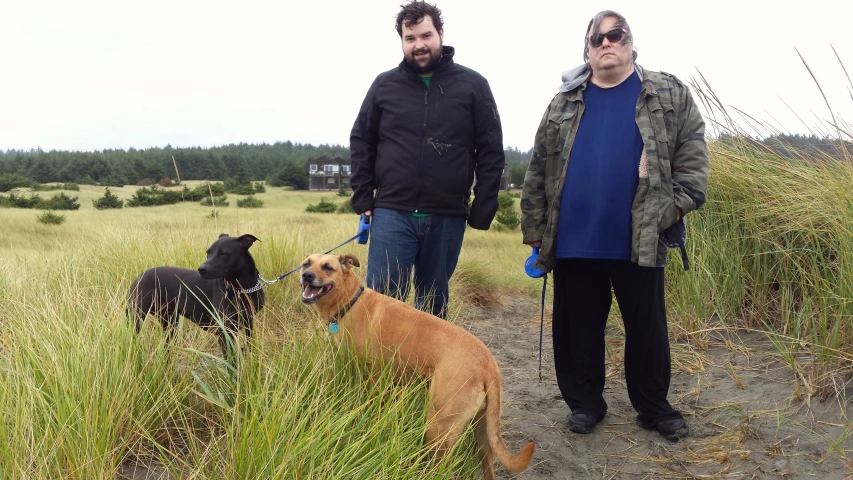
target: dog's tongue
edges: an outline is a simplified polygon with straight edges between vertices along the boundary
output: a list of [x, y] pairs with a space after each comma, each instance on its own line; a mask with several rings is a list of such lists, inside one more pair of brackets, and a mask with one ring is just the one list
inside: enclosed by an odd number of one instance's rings
[[309, 299], [314, 298], [322, 291], [322, 287], [315, 287], [308, 285], [303, 285], [303, 298], [307, 298]]

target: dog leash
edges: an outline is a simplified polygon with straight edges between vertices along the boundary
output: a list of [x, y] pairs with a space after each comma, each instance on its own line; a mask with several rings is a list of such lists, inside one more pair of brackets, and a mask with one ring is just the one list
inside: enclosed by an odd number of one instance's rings
[[[370, 221], [370, 217], [362, 215], [359, 224], [359, 228], [357, 234], [325, 252], [327, 254], [357, 239], [359, 244], [366, 244], [369, 237]], [[280, 281], [299, 270], [303, 266], [299, 265], [291, 270], [282, 274], [273, 280], [266, 280], [258, 274], [258, 283], [252, 288], [238, 292], [239, 293], [253, 293], [257, 291], [268, 287]]]
[[532, 278], [544, 278], [541, 298], [540, 313], [541, 311], [540, 320], [539, 351], [539, 362], [538, 373], [539, 381], [541, 384], [542, 376], [542, 352], [543, 342], [544, 320], [544, 315], [547, 285], [547, 274], [534, 266], [539, 254], [539, 247], [533, 246], [532, 249], [532, 254], [526, 259], [524, 267], [526, 274]]
[[539, 362], [538, 373], [539, 381], [541, 384], [542, 378], [542, 361], [544, 318], [545, 303], [547, 283], [547, 273], [544, 277], [542, 292], [541, 297], [541, 304], [540, 308], [541, 312], [540, 319], [539, 352]]

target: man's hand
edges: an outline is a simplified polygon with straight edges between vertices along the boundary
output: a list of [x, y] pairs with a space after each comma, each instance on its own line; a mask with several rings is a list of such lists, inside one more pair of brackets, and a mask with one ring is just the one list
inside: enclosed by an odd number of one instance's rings
[[372, 214], [372, 210], [366, 210], [364, 213], [365, 216], [370, 217]]
[[538, 248], [541, 248], [541, 241], [535, 241], [527, 243], [527, 245]]

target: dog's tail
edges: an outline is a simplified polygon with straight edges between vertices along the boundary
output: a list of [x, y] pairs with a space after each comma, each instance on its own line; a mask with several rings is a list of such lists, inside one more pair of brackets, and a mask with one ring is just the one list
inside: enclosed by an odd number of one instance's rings
[[486, 433], [490, 447], [502, 465], [513, 473], [520, 473], [528, 467], [535, 449], [535, 442], [530, 442], [524, 446], [519, 454], [515, 456], [511, 454], [503, 440], [500, 429], [502, 387], [501, 382], [495, 382], [491, 386], [487, 385], [485, 412], [481, 421], [485, 422]]

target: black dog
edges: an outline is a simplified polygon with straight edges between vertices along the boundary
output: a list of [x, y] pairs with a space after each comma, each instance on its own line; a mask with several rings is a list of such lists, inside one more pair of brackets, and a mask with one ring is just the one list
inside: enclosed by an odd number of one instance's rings
[[218, 339], [224, 358], [228, 358], [225, 334], [218, 326], [214, 313], [218, 313], [233, 340], [242, 328], [250, 338], [255, 313], [262, 309], [264, 302], [264, 293], [260, 286], [260, 277], [253, 259], [248, 250], [258, 239], [248, 233], [239, 237], [231, 237], [223, 233], [207, 250], [207, 260], [196, 270], [165, 266], [148, 269], [133, 281], [129, 291], [129, 311], [134, 321], [138, 333], [146, 316], [150, 313], [158, 317], [162, 326], [167, 332], [167, 341], [172, 338], [180, 316], [186, 317], [205, 329], [218, 329]]

